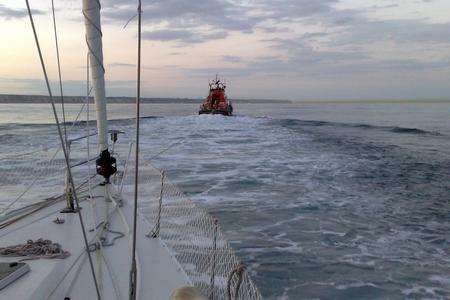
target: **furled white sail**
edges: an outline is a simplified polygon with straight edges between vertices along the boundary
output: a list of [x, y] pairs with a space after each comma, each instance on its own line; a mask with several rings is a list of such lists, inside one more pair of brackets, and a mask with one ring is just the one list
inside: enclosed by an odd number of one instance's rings
[[86, 40], [89, 51], [89, 54], [92, 80], [94, 91], [94, 96], [96, 108], [98, 135], [98, 143], [100, 152], [108, 148], [108, 139], [107, 135], [108, 131], [106, 106], [104, 73], [102, 43], [101, 21], [100, 10], [101, 6], [98, 0], [83, 0], [83, 13], [85, 17]]

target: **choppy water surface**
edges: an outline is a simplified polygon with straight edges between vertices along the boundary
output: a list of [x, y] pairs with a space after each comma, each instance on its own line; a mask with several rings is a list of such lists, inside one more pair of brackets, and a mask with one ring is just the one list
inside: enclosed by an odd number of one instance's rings
[[[154, 164], [167, 170], [169, 175], [185, 192], [219, 218], [222, 227], [267, 299], [338, 298], [344, 299], [403, 298], [450, 298], [450, 104], [375, 104], [239, 105], [236, 117], [202, 116], [192, 115], [196, 106], [146, 105], [143, 113], [160, 117], [143, 119], [143, 151], [147, 157], [173, 145], [169, 150], [154, 160]], [[18, 114], [16, 106], [0, 105], [0, 149], [2, 153], [55, 140], [53, 125], [16, 125], [17, 119], [26, 120], [24, 114], [13, 118], [10, 114]], [[33, 105], [34, 123], [48, 123], [46, 107]], [[132, 114], [132, 106], [112, 105], [111, 110], [115, 117], [127, 117]], [[114, 127], [134, 132], [131, 120], [112, 121]], [[75, 112], [77, 105], [68, 110]]]

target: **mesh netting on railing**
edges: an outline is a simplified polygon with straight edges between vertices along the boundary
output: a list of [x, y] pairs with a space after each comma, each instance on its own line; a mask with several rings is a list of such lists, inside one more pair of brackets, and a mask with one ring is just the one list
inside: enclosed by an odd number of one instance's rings
[[[66, 178], [66, 166], [63, 152], [58, 144], [50, 147], [44, 147], [31, 151], [15, 154], [9, 154], [0, 156], [0, 212], [5, 212], [10, 210], [64, 194]], [[75, 164], [86, 159], [86, 145], [79, 143], [73, 143], [71, 147], [71, 164]], [[88, 179], [87, 165], [82, 165], [72, 169], [75, 185], [78, 186], [84, 183]]]
[[18, 154], [0, 158], [0, 184], [1, 188], [0, 195], [0, 211], [21, 206], [25, 203], [28, 204], [43, 200], [48, 197], [55, 196], [62, 193], [64, 186], [64, 161], [61, 152], [54, 148], [50, 149], [45, 149], [30, 153]]
[[[228, 299], [228, 289], [231, 293], [231, 299], [261, 299], [261, 295], [247, 272], [242, 270], [242, 265], [220, 229], [217, 221], [204, 209], [197, 205], [191, 200], [174, 184], [164, 175], [150, 166], [141, 172], [141, 185], [147, 185], [139, 190], [142, 198], [147, 200], [141, 208], [142, 213], [155, 228], [149, 232], [149, 236], [158, 236], [183, 268], [185, 272], [195, 286], [200, 290], [202, 294], [210, 299]], [[238, 296], [234, 297], [237, 290]]]

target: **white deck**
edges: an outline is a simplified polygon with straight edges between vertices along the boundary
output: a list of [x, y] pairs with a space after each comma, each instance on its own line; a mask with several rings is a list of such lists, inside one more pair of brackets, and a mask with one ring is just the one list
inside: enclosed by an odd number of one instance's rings
[[[66, 250], [70, 252], [71, 256], [65, 259], [42, 259], [26, 261], [30, 265], [31, 271], [12, 284], [0, 291], [0, 299], [63, 299], [68, 296], [72, 299], [97, 299], [82, 236], [78, 214], [61, 214], [60, 211], [65, 205], [64, 201], [52, 206], [48, 207], [5, 228], [0, 231], [0, 247], [24, 243], [29, 239], [35, 240], [39, 238], [49, 239], [60, 244]], [[95, 211], [97, 220], [105, 220], [105, 216], [111, 213], [109, 220], [111, 230], [122, 232], [125, 236], [116, 240], [113, 245], [90, 253], [93, 260], [103, 299], [128, 299], [128, 287], [130, 266], [132, 210], [131, 199], [123, 199], [123, 206], [115, 210], [114, 202], [105, 201], [104, 192], [104, 187], [97, 187], [94, 191], [96, 208], [92, 211], [91, 204], [88, 200], [82, 201], [82, 214], [87, 228], [90, 242], [95, 239], [94, 232], [89, 230], [94, 229], [92, 212]], [[167, 299], [174, 288], [190, 284], [189, 280], [179, 265], [159, 239], [148, 238], [144, 235], [151, 229], [149, 224], [139, 217], [138, 222], [138, 238], [137, 249], [138, 271], [138, 299]], [[18, 259], [0, 257], [0, 262], [16, 261]], [[65, 224], [54, 224], [56, 217], [64, 219]], [[113, 233], [109, 233], [104, 236], [109, 240], [117, 235]]]

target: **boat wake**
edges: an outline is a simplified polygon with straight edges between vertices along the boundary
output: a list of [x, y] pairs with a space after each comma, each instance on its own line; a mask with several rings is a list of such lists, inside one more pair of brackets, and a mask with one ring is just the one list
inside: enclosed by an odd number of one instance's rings
[[280, 121], [281, 126], [289, 127], [293, 128], [308, 127], [318, 127], [322, 126], [348, 128], [352, 128], [372, 130], [378, 130], [392, 132], [392, 133], [407, 134], [427, 135], [440, 136], [444, 134], [436, 131], [429, 131], [416, 128], [409, 128], [393, 126], [379, 126], [360, 123], [347, 123], [331, 122], [308, 120], [289, 119], [285, 119]]
[[[263, 294], [268, 299], [284, 298], [297, 299], [302, 297], [365, 298], [375, 295], [381, 298], [424, 297], [450, 297], [450, 290], [445, 283], [450, 265], [448, 259], [449, 205], [450, 156], [425, 155], [420, 149], [407, 147], [399, 142], [406, 138], [408, 144], [417, 139], [434, 147], [441, 136], [421, 129], [285, 119], [257, 118], [239, 115], [233, 118], [209, 115], [153, 118], [142, 119], [141, 159], [150, 161], [159, 168], [166, 170], [169, 177], [184, 192], [218, 218], [237, 255], [246, 262]], [[48, 137], [53, 127], [37, 127], [20, 125], [20, 131], [16, 126], [8, 129], [10, 143], [0, 145], [1, 153], [14, 153], [27, 150], [19, 147], [26, 142], [30, 145], [52, 144]], [[133, 132], [134, 121], [130, 120], [112, 121], [112, 128]], [[75, 126], [74, 134], [82, 134], [84, 126]], [[124, 134], [121, 139], [130, 138]]]

